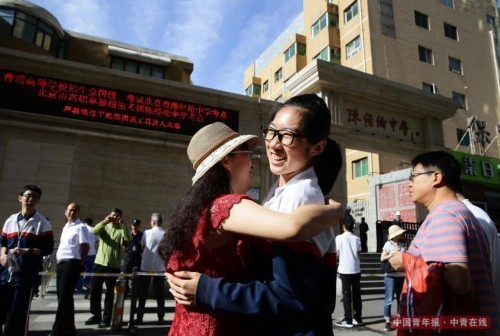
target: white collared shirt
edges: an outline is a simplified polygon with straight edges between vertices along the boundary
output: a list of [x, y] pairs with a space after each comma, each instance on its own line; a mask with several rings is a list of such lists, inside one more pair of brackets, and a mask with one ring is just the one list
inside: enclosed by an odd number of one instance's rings
[[[290, 213], [297, 208], [303, 205], [312, 204], [325, 204], [325, 199], [318, 182], [316, 174], [313, 167], [311, 167], [291, 178], [283, 187], [278, 187], [278, 182], [272, 187], [263, 203], [264, 207], [283, 213]], [[314, 242], [318, 248], [322, 256], [328, 253], [336, 253], [334, 229], [330, 228], [313, 237], [310, 241]]]
[[160, 227], [154, 227], [144, 232], [142, 238], [141, 245], [143, 246], [143, 250], [141, 266], [141, 270], [149, 272], [165, 272], [165, 262], [160, 256], [158, 252], [158, 247], [164, 235], [164, 230]]
[[65, 259], [81, 259], [81, 249], [80, 244], [86, 243], [88, 244], [90, 240], [89, 237], [88, 232], [85, 228], [83, 223], [78, 219], [75, 221], [66, 223], [64, 227], [62, 232], [59, 246], [57, 252], [56, 257], [58, 261]]

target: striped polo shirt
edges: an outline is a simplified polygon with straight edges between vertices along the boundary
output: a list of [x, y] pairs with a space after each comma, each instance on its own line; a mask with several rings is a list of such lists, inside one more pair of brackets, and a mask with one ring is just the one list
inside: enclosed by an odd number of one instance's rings
[[491, 279], [491, 274], [489, 263], [488, 243], [480, 224], [464, 204], [456, 200], [449, 200], [436, 205], [430, 212], [419, 229], [410, 247], [408, 252], [414, 255], [422, 257], [426, 262], [459, 263], [468, 263], [470, 272], [473, 298], [476, 304], [477, 315], [488, 315], [492, 317], [492, 323], [494, 328], [499, 326], [498, 314]]

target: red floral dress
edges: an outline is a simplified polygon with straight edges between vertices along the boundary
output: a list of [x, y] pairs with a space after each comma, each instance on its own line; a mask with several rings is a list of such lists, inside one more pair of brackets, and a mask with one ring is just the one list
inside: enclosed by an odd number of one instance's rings
[[[210, 209], [204, 210], [193, 238], [194, 248], [187, 252], [176, 251], [171, 257], [167, 265], [167, 272], [171, 273], [177, 271], [184, 270], [200, 272], [211, 277], [224, 277], [233, 282], [241, 282], [249, 279], [248, 250], [248, 244], [236, 236], [225, 245], [215, 249], [208, 247], [206, 239], [213, 230], [218, 228], [228, 218], [233, 205], [239, 203], [243, 199], [250, 199], [247, 195], [239, 194], [230, 194], [216, 198]], [[243, 322], [241, 316], [224, 312], [216, 312], [207, 307], [197, 306], [184, 306], [176, 303], [174, 319], [168, 335], [190, 336], [213, 335], [243, 335]]]

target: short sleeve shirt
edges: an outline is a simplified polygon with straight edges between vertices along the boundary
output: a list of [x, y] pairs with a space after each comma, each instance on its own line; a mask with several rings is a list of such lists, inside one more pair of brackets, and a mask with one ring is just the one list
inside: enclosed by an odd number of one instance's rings
[[[283, 213], [290, 213], [300, 206], [308, 204], [325, 204], [324, 196], [318, 183], [319, 182], [312, 166], [306, 170], [298, 174], [291, 179], [283, 187], [275, 187], [274, 191], [270, 191], [271, 198], [264, 200], [264, 207]], [[330, 228], [311, 238], [311, 240], [318, 249], [321, 257], [328, 253], [336, 253], [334, 229]]]
[[339, 254], [339, 260], [338, 273], [343, 274], [356, 274], [360, 273], [360, 266], [359, 251], [361, 251], [361, 243], [360, 238], [356, 236], [351, 232], [346, 231], [343, 234], [336, 237], [336, 242], [337, 250]]
[[142, 237], [141, 245], [143, 246], [143, 250], [141, 266], [141, 270], [151, 272], [165, 272], [165, 265], [163, 260], [160, 256], [158, 252], [158, 247], [164, 235], [164, 230], [160, 227], [155, 227], [145, 231]]
[[477, 220], [464, 204], [456, 200], [449, 200], [436, 205], [430, 212], [418, 231], [409, 249], [409, 253], [423, 258], [425, 262], [464, 263], [468, 263], [472, 286], [472, 290], [478, 315], [487, 315], [492, 316], [492, 323], [498, 325], [498, 316], [489, 267], [488, 243], [483, 230]]
[[58, 261], [65, 259], [81, 259], [81, 244], [89, 244], [89, 234], [83, 223], [79, 219], [74, 222], [70, 222], [66, 223], [64, 227], [61, 235], [59, 247], [58, 246], [56, 257]]

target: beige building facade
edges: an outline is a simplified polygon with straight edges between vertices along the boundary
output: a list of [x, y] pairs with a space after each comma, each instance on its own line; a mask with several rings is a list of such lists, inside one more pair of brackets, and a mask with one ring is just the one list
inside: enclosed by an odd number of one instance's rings
[[[304, 0], [302, 12], [284, 32], [247, 69], [244, 75], [244, 88], [247, 95], [282, 101], [302, 91], [292, 89], [292, 83], [318, 59], [412, 87], [422, 92], [422, 96], [440, 96], [453, 100], [456, 104], [456, 113], [442, 121], [445, 148], [496, 158], [500, 157], [499, 141], [495, 140], [500, 123], [500, 93], [498, 63], [498, 11], [495, 1], [485, 0], [457, 1], [451, 0], [370, 1], [366, 0]], [[396, 141], [415, 140], [421, 135], [414, 126], [406, 130], [408, 124], [414, 125], [419, 122], [407, 115], [404, 106], [399, 110], [385, 109], [385, 113], [392, 117], [384, 121], [393, 121], [395, 128], [387, 143], [368, 151], [365, 144], [355, 141], [346, 143], [347, 198], [349, 203], [368, 200], [371, 196], [370, 178], [407, 168], [414, 153], [393, 151], [388, 148]], [[378, 110], [363, 96], [344, 106], [348, 119], [355, 132], [373, 131], [381, 130], [376, 118]], [[486, 141], [483, 147], [474, 143], [468, 132], [468, 121], [476, 115], [475, 129], [482, 128], [489, 133], [490, 145]], [[474, 192], [479, 201], [486, 202], [486, 194]], [[493, 194], [500, 199], [500, 188], [494, 188]], [[338, 78], [332, 77], [330, 81], [335, 82]]]
[[[193, 172], [185, 152], [191, 135], [208, 123], [221, 120], [240, 132], [258, 134], [262, 125], [266, 125], [274, 99], [260, 99], [190, 85], [190, 76], [193, 65], [187, 58], [64, 30], [50, 13], [25, 1], [0, 1], [0, 6], [4, 14], [0, 33], [0, 217], [4, 218], [20, 209], [17, 196], [23, 184], [37, 184], [44, 190], [39, 210], [52, 221], [56, 238], [60, 234], [64, 220], [63, 213], [67, 202], [74, 201], [82, 206], [81, 216], [100, 220], [114, 207], [122, 208], [127, 222], [135, 218], [146, 220], [152, 212], [167, 213], [189, 187]], [[454, 115], [457, 106], [451, 99], [424, 93], [419, 89], [321, 60], [301, 61], [295, 65], [300, 71], [286, 78], [287, 91], [292, 95], [314, 92], [324, 98], [333, 114], [331, 132], [343, 147], [369, 152], [379, 151], [405, 159], [421, 151], [444, 148], [442, 121]], [[256, 181], [251, 194], [257, 199], [261, 199], [275, 179], [270, 173], [265, 155], [255, 162]], [[348, 201], [346, 181], [339, 181], [330, 195], [343, 202]], [[370, 166], [383, 165], [374, 154]], [[336, 6], [320, 2], [335, 13]], [[302, 37], [297, 35], [297, 51], [303, 41]], [[348, 165], [345, 174], [352, 174]], [[32, 24], [34, 29], [22, 30]]]

